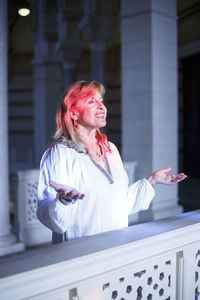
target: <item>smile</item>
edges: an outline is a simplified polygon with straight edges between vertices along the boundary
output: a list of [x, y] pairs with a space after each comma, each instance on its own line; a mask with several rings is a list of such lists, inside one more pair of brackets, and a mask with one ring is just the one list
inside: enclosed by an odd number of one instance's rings
[[104, 114], [97, 114], [96, 117], [99, 118], [104, 118]]

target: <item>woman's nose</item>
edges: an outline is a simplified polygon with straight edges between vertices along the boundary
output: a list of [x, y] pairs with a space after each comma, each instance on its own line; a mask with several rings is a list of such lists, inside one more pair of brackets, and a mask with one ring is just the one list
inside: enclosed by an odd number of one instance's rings
[[104, 109], [104, 104], [103, 103], [98, 101], [99, 103], [98, 104], [98, 108], [102, 110]]

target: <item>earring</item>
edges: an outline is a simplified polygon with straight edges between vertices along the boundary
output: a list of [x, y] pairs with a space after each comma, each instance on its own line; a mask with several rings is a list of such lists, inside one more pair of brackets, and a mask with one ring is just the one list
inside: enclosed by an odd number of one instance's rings
[[76, 128], [77, 124], [77, 119], [79, 118], [75, 117], [74, 120], [74, 125]]

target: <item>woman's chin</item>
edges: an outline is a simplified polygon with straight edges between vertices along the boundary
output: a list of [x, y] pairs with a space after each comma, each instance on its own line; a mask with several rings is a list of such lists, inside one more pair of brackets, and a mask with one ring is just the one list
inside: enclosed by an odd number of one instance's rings
[[99, 128], [102, 128], [106, 126], [106, 121], [102, 122], [101, 123], [99, 126]]

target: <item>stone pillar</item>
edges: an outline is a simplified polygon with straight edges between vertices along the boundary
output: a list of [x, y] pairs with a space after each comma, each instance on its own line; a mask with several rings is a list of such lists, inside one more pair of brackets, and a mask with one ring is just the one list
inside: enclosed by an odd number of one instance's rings
[[91, 76], [92, 80], [96, 80], [100, 82], [105, 85], [106, 83], [106, 47], [107, 49], [106, 43], [102, 41], [103, 42], [95, 43], [91, 43], [91, 61], [92, 65], [91, 72]]
[[33, 66], [34, 103], [34, 127], [35, 161], [36, 168], [37, 166], [38, 168], [41, 157], [45, 150], [52, 142], [52, 137], [55, 131], [55, 114], [60, 101], [62, 86], [62, 73], [60, 57], [56, 53], [55, 48], [58, 36], [57, 31], [56, 8], [56, 2], [54, 1], [50, 2], [46, 0], [42, 1], [36, 0], [30, 0], [32, 7], [32, 16], [33, 20], [32, 33], [32, 37], [34, 40], [34, 58], [32, 62]]
[[16, 243], [16, 238], [10, 231], [9, 208], [9, 180], [8, 173], [9, 169], [8, 162], [8, 91], [7, 56], [7, 0], [2, 0], [0, 3], [0, 62], [0, 66], [1, 70], [0, 75], [0, 118], [1, 122], [0, 133], [1, 146], [0, 157], [0, 169], [1, 173], [0, 184], [0, 189], [1, 193], [0, 202], [0, 256], [24, 250], [24, 245], [21, 243]]
[[76, 66], [77, 62], [80, 58], [84, 47], [83, 43], [80, 39], [79, 35], [80, 35], [79, 23], [82, 16], [82, 12], [81, 1], [79, 0], [78, 1], [68, 0], [67, 1], [59, 0], [58, 3], [58, 11], [57, 15], [58, 29], [58, 41], [56, 45], [56, 50], [62, 62], [63, 72], [64, 77], [63, 83], [65, 88], [70, 86], [75, 80], [76, 70]]
[[[136, 160], [138, 163], [136, 178], [141, 178], [151, 174], [153, 171], [170, 166], [173, 168], [173, 172], [177, 172], [178, 138], [178, 111], [177, 76], [177, 33], [176, 0], [163, 1], [143, 0], [144, 1], [130, 0], [121, 1], [121, 38], [122, 58], [121, 62], [122, 68], [122, 152], [124, 160]], [[177, 205], [178, 197], [178, 189], [177, 185], [172, 186], [156, 185], [156, 196], [149, 211], [149, 216], [145, 214], [141, 214], [141, 219], [147, 219], [152, 218], [156, 219], [176, 214], [181, 212], [181, 208]]]
[[75, 82], [76, 78], [76, 63], [74, 62], [67, 62], [66, 59], [64, 63], [63, 61], [63, 81], [62, 79], [63, 83], [65, 89], [66, 88], [70, 86], [71, 84]]
[[34, 92], [34, 134], [35, 156], [35, 161], [36, 167], [39, 167], [39, 163], [42, 155], [47, 148], [53, 141], [52, 137], [55, 132], [56, 125], [55, 121], [55, 117], [56, 113], [61, 97], [62, 78], [61, 73], [61, 68], [60, 64], [57, 60], [49, 59], [37, 59], [35, 58], [32, 62], [34, 67], [33, 70]]
[[94, 0], [85, 0], [84, 12], [84, 16], [80, 24], [81, 29], [82, 27], [84, 38], [91, 44], [91, 80], [96, 80], [106, 85], [106, 50], [108, 41], [111, 39], [114, 29], [116, 25], [116, 19], [114, 15], [112, 15], [112, 10], [113, 4], [112, 0], [104, 0], [100, 1]]

